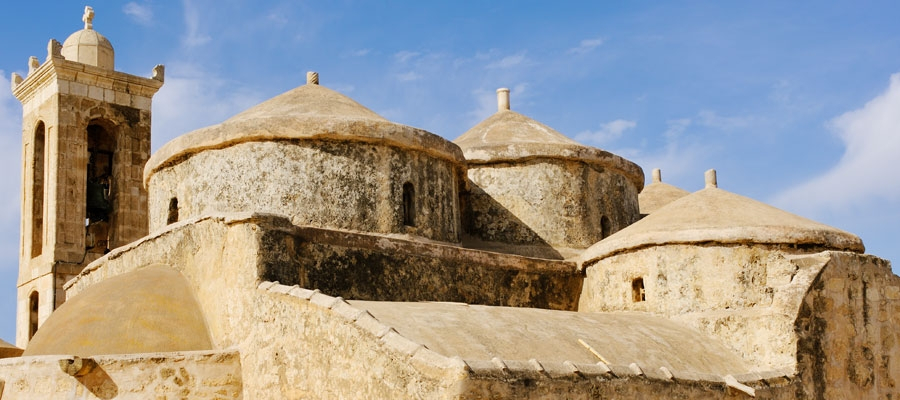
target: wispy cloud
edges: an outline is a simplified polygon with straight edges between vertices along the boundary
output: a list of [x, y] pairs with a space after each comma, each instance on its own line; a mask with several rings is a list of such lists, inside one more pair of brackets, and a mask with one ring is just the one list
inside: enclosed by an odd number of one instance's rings
[[367, 55], [372, 51], [369, 49], [359, 49], [361, 50], [356, 50], [351, 52], [350, 55], [356, 57], [362, 57]]
[[[643, 167], [647, 171], [653, 168], [659, 168], [664, 171], [667, 181], [682, 181], [689, 179], [702, 183], [702, 175], [690, 176], [707, 168], [711, 154], [717, 154], [713, 145], [708, 144], [689, 134], [689, 129], [693, 122], [688, 118], [666, 120], [666, 129], [661, 135], [662, 141], [653, 141], [654, 144], [662, 142], [662, 146], [655, 146], [647, 147], [646, 144], [636, 148], [612, 149], [613, 153], [621, 155]], [[691, 186], [683, 188], [687, 190], [692, 190]]]
[[703, 126], [717, 129], [727, 131], [746, 128], [750, 126], [755, 122], [755, 118], [750, 116], [724, 116], [720, 115], [716, 112], [707, 110], [703, 110], [698, 113], [697, 124]]
[[774, 201], [778, 205], [813, 215], [823, 212], [843, 212], [846, 208], [862, 207], [873, 201], [887, 202], [896, 210], [900, 205], [900, 184], [893, 173], [900, 165], [897, 156], [900, 152], [900, 101], [900, 72], [891, 76], [888, 89], [859, 109], [848, 112], [830, 121], [826, 126], [839, 137], [845, 146], [844, 154], [834, 167], [822, 174], [777, 195]]
[[635, 128], [638, 124], [634, 121], [621, 119], [615, 119], [617, 120], [601, 124], [600, 130], [594, 131], [585, 131], [575, 135], [575, 140], [586, 144], [600, 145], [604, 145], [614, 141], [620, 137], [627, 130]]
[[165, 84], [158, 94], [154, 97], [152, 134], [154, 151], [173, 138], [196, 129], [218, 123], [260, 102], [264, 98], [261, 94], [237, 82], [222, 78], [196, 64], [187, 64], [169, 63], [171, 74], [167, 74]]
[[406, 63], [412, 59], [420, 55], [419, 52], [408, 51], [404, 50], [396, 53], [394, 55], [395, 60], [399, 63]]
[[525, 51], [517, 54], [504, 57], [499, 60], [489, 63], [485, 68], [492, 69], [505, 69], [514, 67], [519, 65], [526, 61]]
[[199, 8], [192, 0], [183, 0], [184, 10], [184, 19], [186, 31], [181, 43], [187, 47], [194, 47], [201, 46], [211, 41], [211, 37], [207, 34], [201, 31], [200, 24], [200, 20], [201, 14]]
[[602, 45], [606, 41], [602, 38], [595, 38], [591, 39], [586, 39], [581, 41], [577, 47], [572, 48], [567, 51], [567, 53], [572, 54], [585, 54], [591, 52], [598, 47]]
[[414, 81], [418, 80], [422, 78], [422, 76], [414, 71], [409, 71], [407, 72], [401, 73], [396, 75], [397, 80], [401, 82], [407, 82]]
[[143, 5], [133, 1], [126, 3], [123, 7], [123, 12], [133, 20], [139, 24], [147, 26], [152, 25], [153, 19], [153, 12], [149, 5], [143, 4]]

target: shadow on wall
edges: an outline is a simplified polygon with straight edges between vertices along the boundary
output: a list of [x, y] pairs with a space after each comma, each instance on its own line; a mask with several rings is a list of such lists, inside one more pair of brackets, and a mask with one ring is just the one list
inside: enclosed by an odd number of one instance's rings
[[461, 202], [460, 206], [463, 230], [462, 245], [467, 248], [514, 254], [530, 257], [559, 260], [566, 258], [562, 254], [543, 239], [523, 221], [488, 194], [471, 180], [469, 190], [460, 194]]

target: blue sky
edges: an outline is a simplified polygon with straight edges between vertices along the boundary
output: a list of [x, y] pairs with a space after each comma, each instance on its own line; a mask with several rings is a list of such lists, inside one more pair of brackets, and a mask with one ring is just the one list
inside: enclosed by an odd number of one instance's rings
[[[701, 189], [705, 169], [717, 168], [720, 187], [860, 235], [870, 253], [900, 261], [900, 180], [896, 172], [900, 141], [900, 2], [757, 1], [753, 2], [687, 1], [683, 2], [389, 1], [135, 1], [91, 1], [96, 13], [94, 28], [109, 38], [115, 47], [117, 70], [147, 77], [155, 64], [166, 64], [166, 83], [153, 101], [153, 149], [181, 134], [220, 121], [259, 102], [304, 83], [306, 70], [319, 71], [322, 84], [345, 94], [387, 118], [453, 139], [496, 110], [495, 88], [510, 87], [512, 109], [540, 121], [577, 140], [627, 157], [646, 169], [662, 168], [664, 181], [691, 191]], [[21, 107], [8, 90], [10, 73], [26, 74], [28, 55], [45, 59], [48, 39], [62, 40], [82, 26], [83, 2], [33, 1], [4, 4], [3, 36], [7, 38], [0, 53], [0, 139], [1, 182], [8, 195], [0, 198], [0, 337], [12, 343], [18, 246], [21, 130]]]

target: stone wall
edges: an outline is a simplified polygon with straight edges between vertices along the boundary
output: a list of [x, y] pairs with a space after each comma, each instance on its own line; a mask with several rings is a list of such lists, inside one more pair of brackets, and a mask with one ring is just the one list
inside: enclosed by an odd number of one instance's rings
[[464, 228], [467, 233], [481, 240], [528, 247], [545, 247], [546, 258], [565, 258], [577, 253], [571, 249], [584, 249], [613, 233], [635, 222], [639, 217], [637, 189], [620, 173], [584, 162], [541, 158], [515, 163], [501, 163], [470, 165], [468, 172], [469, 190], [465, 197]]
[[285, 230], [272, 230], [263, 235], [262, 244], [266, 257], [260, 273], [263, 279], [309, 288], [349, 299], [386, 301], [445, 301], [490, 305], [575, 310], [583, 278], [571, 262], [536, 259], [398, 238], [304, 227]]
[[[435, 240], [450, 242], [459, 242], [458, 168], [450, 161], [425, 154], [375, 143], [315, 140], [284, 140], [264, 142], [246, 142], [223, 148], [202, 151], [152, 174], [148, 179], [150, 195], [150, 224], [152, 230], [160, 229], [168, 223], [171, 200], [177, 198], [177, 217], [181, 220], [217, 212], [240, 212], [248, 210], [288, 215], [295, 224], [370, 232], [412, 234]], [[405, 226], [403, 219], [403, 184], [410, 182], [414, 189], [415, 226]]]
[[[585, 266], [586, 277], [578, 311], [646, 311], [678, 320], [721, 339], [759, 369], [794, 368], [796, 361], [796, 338], [792, 329], [800, 297], [824, 260], [815, 257], [809, 262], [798, 261], [796, 256], [761, 246], [669, 245], [651, 247], [611, 256]], [[644, 301], [635, 301], [636, 283], [639, 278], [643, 282]]]
[[99, 356], [89, 358], [95, 363], [79, 376], [68, 375], [59, 365], [72, 359], [67, 356], [42, 356], [0, 359], [0, 395], [4, 399], [123, 399], [173, 398], [207, 399], [239, 399], [242, 391], [240, 358], [236, 352], [197, 352]]
[[897, 328], [900, 324], [900, 277], [892, 273], [890, 262], [872, 256], [849, 253], [830, 253], [830, 259], [809, 287], [803, 298], [795, 328], [799, 338], [798, 347], [799, 376], [804, 383], [802, 394], [805, 398], [884, 399], [900, 398], [900, 333]]

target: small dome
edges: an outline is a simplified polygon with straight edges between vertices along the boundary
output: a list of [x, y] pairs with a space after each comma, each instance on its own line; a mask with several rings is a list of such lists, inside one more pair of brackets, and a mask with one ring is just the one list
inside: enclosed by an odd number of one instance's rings
[[585, 251], [579, 258], [583, 262], [589, 262], [630, 250], [659, 245], [711, 243], [730, 244], [761, 244], [803, 246], [830, 250], [864, 252], [864, 246], [860, 238], [852, 234], [784, 211], [758, 201], [714, 187], [709, 187], [674, 201], [639, 221], [595, 244]]
[[86, 7], [83, 19], [85, 23], [85, 28], [74, 33], [65, 40], [62, 47], [61, 53], [65, 59], [110, 70], [114, 70], [114, 51], [113, 47], [108, 39], [93, 29], [92, 24], [94, 13], [92, 7]]
[[107, 279], [88, 288], [59, 307], [38, 330], [25, 350], [24, 356], [59, 354], [71, 354], [81, 356], [159, 352], [210, 350], [212, 346], [204, 316], [186, 279], [176, 269], [163, 265], [153, 265]]
[[644, 187], [638, 196], [640, 213], [644, 215], [650, 214], [662, 207], [682, 197], [689, 195], [690, 192], [666, 183], [662, 182], [661, 177], [660, 169], [653, 169], [653, 179], [651, 184]]
[[178, 137], [167, 143], [153, 154], [144, 171], [145, 183], [154, 172], [180, 158], [207, 149], [222, 148], [236, 143], [252, 141], [326, 139], [368, 142], [381, 142], [428, 153], [438, 158], [446, 159], [461, 165], [465, 161], [459, 148], [441, 137], [423, 130], [391, 122], [346, 96], [314, 82], [310, 82], [266, 101], [238, 114], [219, 124], [196, 130]]
[[510, 110], [507, 89], [498, 89], [498, 112], [476, 125], [453, 141], [462, 149], [466, 159], [471, 164], [482, 164], [532, 159], [540, 157], [576, 160], [598, 165], [620, 171], [627, 178], [640, 190], [644, 184], [643, 171], [639, 166], [619, 156], [593, 147], [582, 145], [551, 128], [531, 118]]

